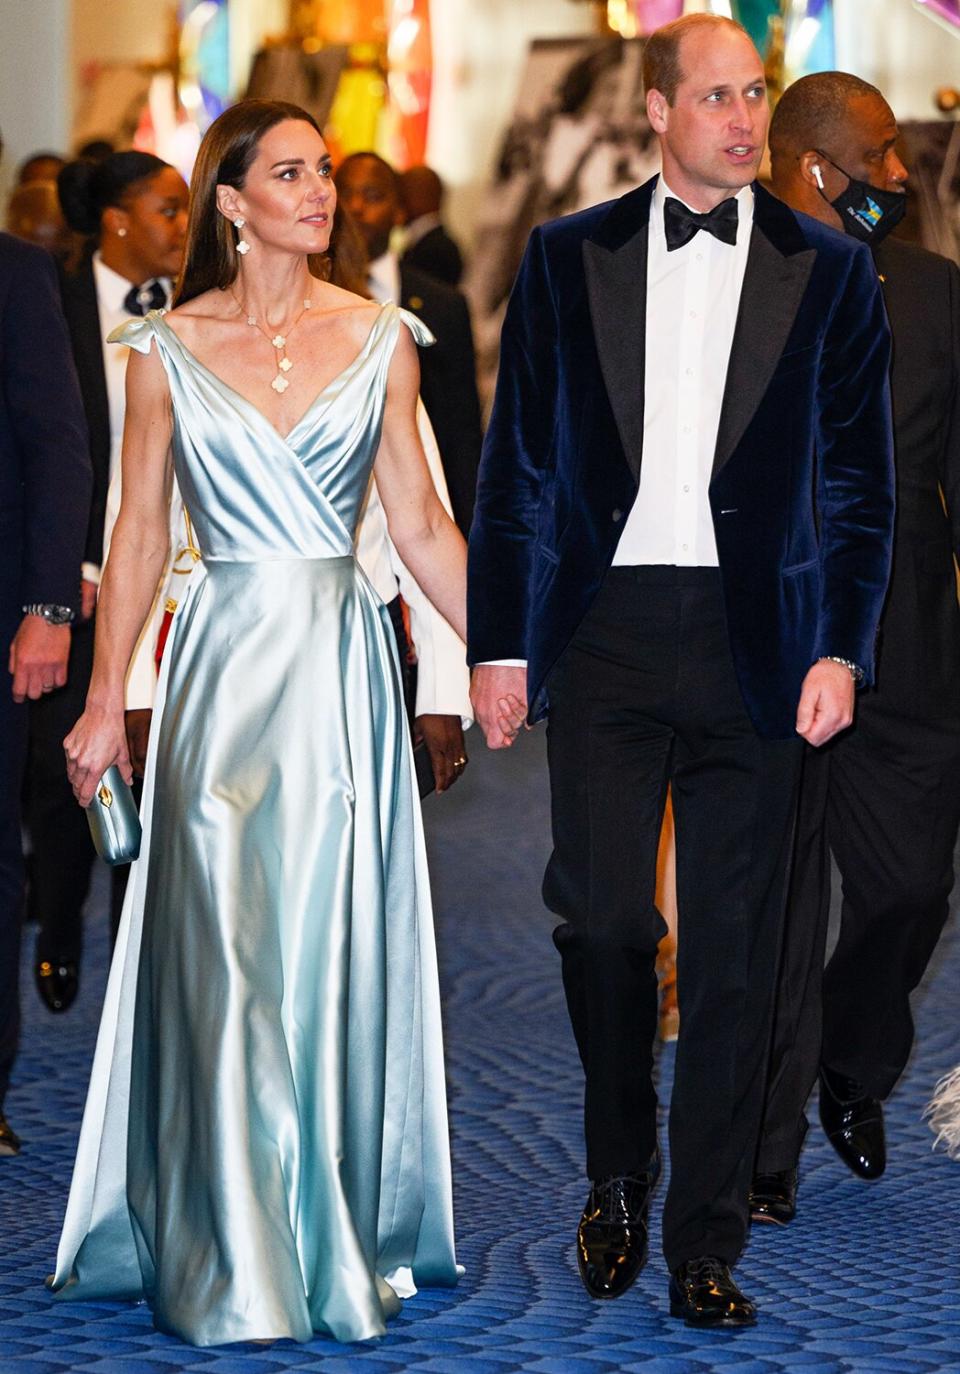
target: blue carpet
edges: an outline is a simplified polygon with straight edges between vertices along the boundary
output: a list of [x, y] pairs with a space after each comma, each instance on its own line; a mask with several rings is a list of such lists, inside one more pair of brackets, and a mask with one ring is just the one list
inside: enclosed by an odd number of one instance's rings
[[[7, 1113], [26, 1142], [19, 1159], [0, 1161], [0, 1374], [58, 1374], [69, 1369], [99, 1374], [274, 1374], [282, 1370], [500, 1374], [584, 1374], [802, 1371], [806, 1374], [921, 1374], [960, 1369], [960, 1165], [934, 1154], [921, 1111], [938, 1076], [960, 1060], [960, 935], [953, 921], [917, 1001], [918, 1048], [887, 1108], [890, 1165], [882, 1182], [864, 1185], [844, 1170], [815, 1126], [804, 1155], [799, 1218], [790, 1230], [758, 1229], [737, 1272], [762, 1309], [759, 1327], [740, 1333], [694, 1333], [667, 1316], [665, 1269], [656, 1253], [633, 1291], [615, 1304], [590, 1303], [578, 1282], [572, 1240], [584, 1193], [580, 1137], [580, 1077], [539, 885], [548, 846], [548, 813], [541, 730], [504, 755], [485, 754], [474, 731], [471, 768], [451, 795], [426, 802], [445, 1005], [459, 1249], [467, 1273], [456, 1291], [428, 1291], [407, 1302], [383, 1341], [370, 1347], [339, 1347], [331, 1340], [198, 1351], [154, 1332], [143, 1305], [54, 1303], [41, 1284], [52, 1263], [66, 1195], [105, 978], [105, 882], [100, 874], [91, 907], [82, 992], [70, 1014], [57, 1018], [41, 1009], [29, 976], [30, 948], [24, 958], [24, 1041]], [[668, 1048], [658, 1058], [662, 1096], [669, 1096], [673, 1054]]]

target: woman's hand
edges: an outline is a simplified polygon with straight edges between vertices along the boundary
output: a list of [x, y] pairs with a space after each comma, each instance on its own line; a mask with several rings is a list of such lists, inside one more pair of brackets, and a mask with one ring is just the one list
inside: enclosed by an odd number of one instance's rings
[[64, 741], [68, 778], [78, 801], [83, 808], [89, 807], [102, 776], [109, 767], [117, 764], [126, 783], [132, 784], [133, 773], [128, 749], [122, 705], [114, 709], [89, 705]]

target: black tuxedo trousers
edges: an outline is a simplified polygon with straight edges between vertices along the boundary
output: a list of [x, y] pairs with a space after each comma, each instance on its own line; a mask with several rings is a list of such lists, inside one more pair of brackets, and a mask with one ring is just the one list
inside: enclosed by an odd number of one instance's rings
[[744, 1245], [748, 1221], [747, 1202], [761, 1115], [802, 741], [759, 738], [746, 715], [730, 652], [718, 570], [665, 567], [610, 569], [591, 608], [549, 678], [548, 742], [554, 847], [544, 881], [544, 901], [563, 920], [553, 936], [560, 952], [568, 1007], [585, 1073], [586, 1168], [592, 1179], [642, 1169], [656, 1145], [656, 1096], [652, 1081], [652, 1050], [657, 1021], [656, 951], [665, 926], [654, 904], [656, 856], [666, 789], [671, 784], [676, 825], [678, 902], [682, 922], [678, 976], [682, 1031], [677, 1047], [670, 1125], [671, 1180], [664, 1211], [664, 1252], [670, 1268], [707, 1253], [735, 1263]]

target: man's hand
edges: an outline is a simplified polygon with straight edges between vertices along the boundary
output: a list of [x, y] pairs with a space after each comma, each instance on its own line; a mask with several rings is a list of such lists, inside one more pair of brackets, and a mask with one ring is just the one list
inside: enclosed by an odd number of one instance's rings
[[98, 592], [98, 585], [86, 579], [81, 579], [81, 597], [80, 618], [84, 621], [88, 621], [92, 616], [96, 607]]
[[140, 708], [125, 711], [125, 729], [130, 760], [134, 776], [142, 778], [145, 772], [146, 759], [152, 716], [152, 710], [148, 708]]
[[19, 703], [28, 697], [35, 700], [65, 684], [67, 679], [67, 667], [70, 649], [70, 626], [51, 626], [42, 616], [30, 614], [24, 617], [10, 647], [9, 670], [13, 677], [12, 691], [14, 700]]
[[829, 661], [819, 661], [810, 668], [802, 685], [796, 723], [796, 731], [812, 746], [820, 746], [852, 723], [854, 713], [855, 683], [849, 670], [842, 665]]
[[445, 791], [458, 779], [468, 762], [460, 715], [422, 714], [414, 720], [414, 734], [417, 741], [423, 738], [430, 757], [437, 793]]
[[484, 734], [487, 745], [492, 749], [506, 748], [511, 746], [524, 723], [527, 712], [526, 689], [526, 668], [491, 665], [479, 665], [473, 669], [470, 693], [476, 719]]

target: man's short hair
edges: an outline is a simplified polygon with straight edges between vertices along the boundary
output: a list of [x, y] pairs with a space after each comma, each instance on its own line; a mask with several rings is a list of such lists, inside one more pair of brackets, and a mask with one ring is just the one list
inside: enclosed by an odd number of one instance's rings
[[838, 71], [813, 73], [799, 79], [785, 90], [776, 107], [770, 124], [769, 139], [771, 158], [797, 158], [806, 152], [818, 149], [827, 150], [845, 123], [850, 101], [873, 95], [886, 103], [880, 91], [869, 83], [852, 74]]
[[681, 42], [685, 35], [695, 30], [722, 26], [731, 27], [749, 38], [747, 30], [734, 20], [720, 15], [697, 13], [679, 18], [660, 27], [649, 36], [643, 49], [642, 74], [645, 91], [656, 90], [663, 94], [669, 105], [673, 105], [677, 90], [686, 75], [681, 68], [680, 55]]
[[379, 154], [371, 150], [362, 150], [353, 152], [344, 157], [337, 168], [335, 176], [335, 181], [339, 178], [343, 171], [352, 164], [364, 160], [369, 160], [379, 165], [387, 173], [392, 186], [393, 192], [398, 202], [402, 202], [402, 189], [400, 175], [392, 165]]

